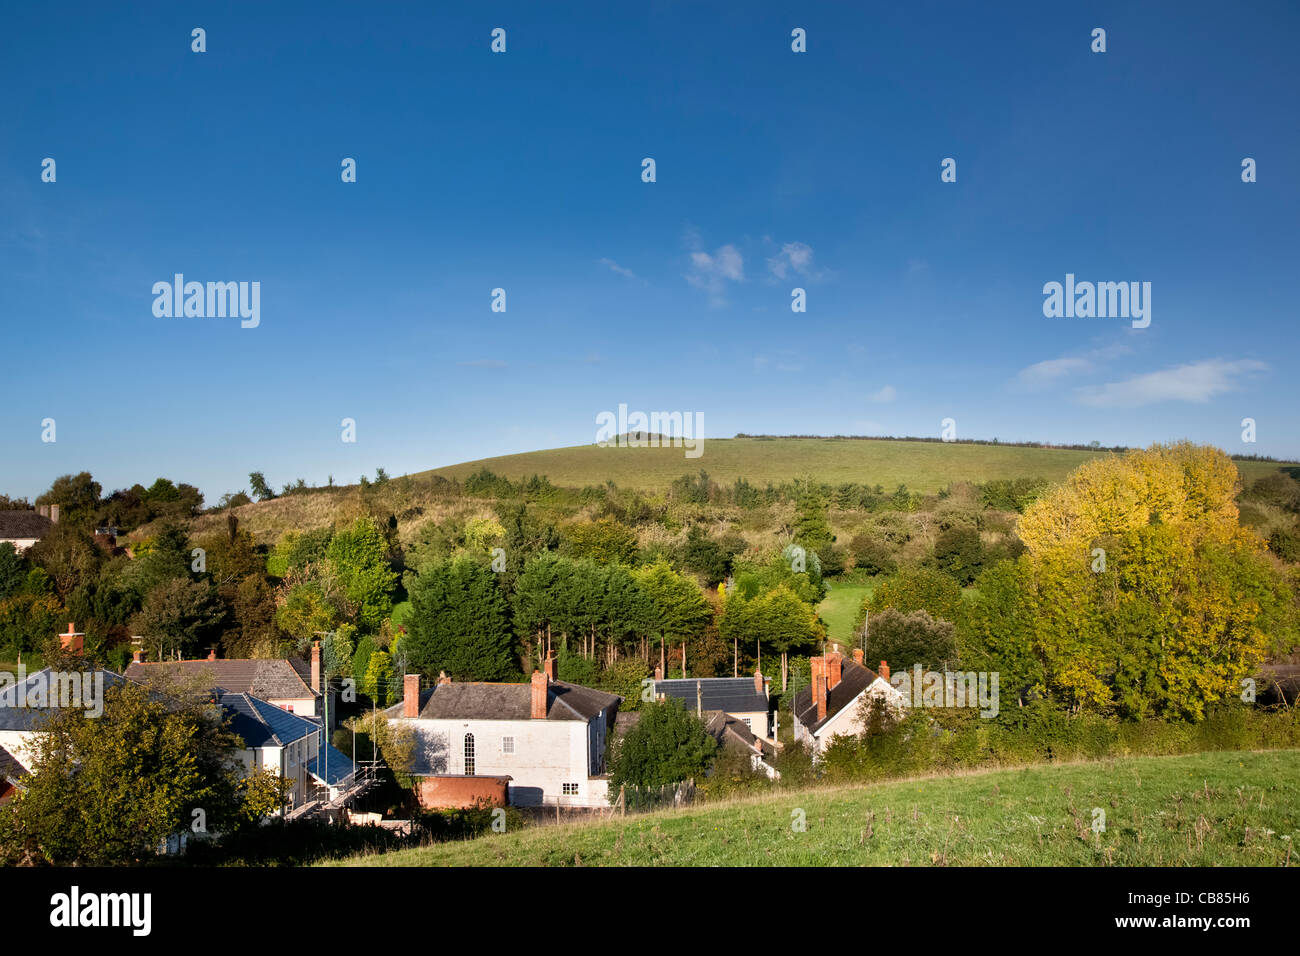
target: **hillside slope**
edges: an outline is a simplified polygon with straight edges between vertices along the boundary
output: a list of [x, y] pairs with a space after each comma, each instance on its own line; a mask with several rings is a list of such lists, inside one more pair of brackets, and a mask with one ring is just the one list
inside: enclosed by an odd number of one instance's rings
[[[1147, 757], [896, 782], [855, 788], [808, 790], [598, 822], [535, 827], [469, 841], [346, 859], [329, 865], [380, 866], [486, 866], [669, 865], [675, 866], [856, 865], [1282, 865], [1300, 858], [1291, 848], [1300, 838], [1300, 751], [1208, 753], [1175, 757]], [[1105, 811], [1105, 832], [1093, 833], [1094, 807]], [[801, 813], [807, 827], [802, 833], [792, 825]]]

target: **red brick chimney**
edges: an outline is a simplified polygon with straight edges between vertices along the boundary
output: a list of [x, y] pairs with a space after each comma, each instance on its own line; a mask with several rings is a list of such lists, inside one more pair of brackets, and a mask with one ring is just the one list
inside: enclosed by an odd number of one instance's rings
[[856, 664], [862, 667], [864, 660], [864, 652], [860, 647], [853, 650], [853, 657]]
[[654, 671], [654, 680], [658, 682], [663, 680], [663, 671], [661, 665], [656, 665]]
[[760, 670], [756, 669], [754, 673], [754, 682], [756, 695], [764, 695], [765, 691], [765, 682]]
[[532, 675], [531, 682], [531, 706], [530, 715], [531, 719], [545, 719], [547, 714], [548, 692], [548, 680], [545, 672], [535, 670]]
[[887, 682], [890, 680], [890, 669], [888, 663], [883, 660], [880, 663], [879, 676]]
[[73, 622], [69, 622], [68, 627], [68, 633], [59, 635], [62, 648], [72, 654], [80, 654], [83, 650], [83, 642], [84, 634], [80, 632], [75, 632], [75, 626]]
[[820, 722], [825, 719], [827, 709], [826, 662], [824, 657], [813, 657], [811, 661], [812, 687], [813, 700], [816, 707], [816, 720]]
[[132, 659], [134, 663], [143, 663], [144, 657], [144, 650], [136, 648], [133, 652]]
[[452, 680], [445, 672], [440, 670], [439, 676], [437, 682], [438, 685], [446, 685], [452, 683]]
[[209, 654], [207, 658], [208, 661], [213, 661], [217, 660], [217, 657], [215, 647], [210, 649]]
[[320, 640], [316, 639], [313, 643], [311, 651], [311, 659], [310, 663], [311, 671], [311, 688], [314, 693], [321, 693], [321, 651]]
[[836, 686], [840, 683], [842, 672], [842, 665], [843, 657], [837, 649], [826, 656], [827, 666], [827, 687], [828, 691]]
[[403, 684], [403, 717], [408, 718], [419, 717], [420, 674], [405, 674]]
[[553, 657], [548, 657], [544, 662], [544, 672], [548, 681], [554, 681], [557, 679], [556, 674], [556, 659]]

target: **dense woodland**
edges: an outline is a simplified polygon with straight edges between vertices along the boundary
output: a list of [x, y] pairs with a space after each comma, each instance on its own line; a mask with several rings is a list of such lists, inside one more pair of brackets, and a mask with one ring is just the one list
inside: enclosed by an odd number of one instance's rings
[[289, 655], [322, 637], [330, 677], [356, 680], [362, 693], [383, 703], [393, 698], [404, 671], [464, 680], [521, 680], [549, 654], [558, 655], [561, 678], [623, 693], [634, 707], [638, 682], [658, 663], [671, 675], [778, 674], [780, 688], [800, 679], [827, 636], [817, 605], [839, 581], [875, 584], [858, 620], [871, 613], [866, 659], [1002, 673], [1002, 692], [1020, 705], [1041, 699], [1067, 712], [1199, 720], [1267, 660], [1286, 660], [1297, 648], [1300, 483], [1283, 467], [1243, 488], [1233, 462], [1217, 450], [1181, 443], [1095, 459], [1055, 487], [1033, 477], [950, 486], [935, 496], [863, 483], [827, 485], [810, 478], [777, 485], [717, 484], [704, 472], [684, 476], [659, 496], [615, 487], [557, 488], [541, 476], [517, 483], [483, 470], [464, 481], [375, 477], [355, 486], [312, 488], [300, 481], [275, 492], [260, 473], [250, 475], [251, 496], [239, 491], [206, 510], [197, 488], [163, 479], [106, 494], [89, 473], [61, 477], [33, 504], [59, 504], [62, 520], [24, 556], [0, 546], [0, 660], [37, 663], [69, 619], [86, 633], [87, 652], [108, 665], [123, 666], [138, 635], [149, 658]]

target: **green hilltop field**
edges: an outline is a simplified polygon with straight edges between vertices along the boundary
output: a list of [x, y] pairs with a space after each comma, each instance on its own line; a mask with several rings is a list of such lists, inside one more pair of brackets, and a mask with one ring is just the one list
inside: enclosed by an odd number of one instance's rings
[[[592, 822], [533, 826], [511, 833], [332, 861], [333, 866], [764, 866], [957, 865], [1286, 866], [1300, 858], [1293, 846], [1300, 838], [1300, 755], [1296, 751], [1207, 753], [1174, 757], [1142, 757], [918, 779], [854, 787], [811, 789]], [[1093, 830], [1098, 808], [1105, 814], [1103, 833]]]
[[[704, 440], [700, 457], [687, 458], [683, 448], [645, 448], [578, 446], [487, 458], [436, 469], [412, 477], [437, 475], [460, 480], [483, 468], [513, 480], [544, 474], [554, 485], [579, 487], [613, 481], [620, 487], [652, 491], [664, 491], [675, 478], [705, 470], [714, 481], [727, 485], [741, 477], [758, 486], [810, 476], [827, 483], [857, 482], [883, 486], [888, 492], [903, 483], [912, 491], [934, 494], [952, 482], [981, 482], [1022, 477], [1039, 477], [1058, 482], [1086, 460], [1111, 452], [1068, 449], [884, 439], [818, 438], [735, 438]], [[1278, 468], [1277, 463], [1240, 461], [1236, 464], [1245, 479], [1254, 479]]]

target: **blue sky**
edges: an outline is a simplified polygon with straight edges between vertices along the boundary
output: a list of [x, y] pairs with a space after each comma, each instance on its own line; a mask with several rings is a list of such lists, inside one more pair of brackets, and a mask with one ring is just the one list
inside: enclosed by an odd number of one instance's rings
[[[1248, 13], [1208, 4], [906, 4], [877, 9], [744, 3], [467, 4], [449, 12], [428, 4], [69, 5], [10, 9], [0, 49], [0, 301], [7, 353], [0, 420], [0, 492], [37, 495], [59, 474], [88, 469], [109, 489], [164, 476], [200, 485], [211, 503], [261, 469], [276, 487], [292, 480], [353, 482], [381, 465], [394, 475], [496, 454], [594, 441], [597, 413], [618, 408], [702, 412], [707, 437], [738, 433], [935, 434], [950, 416], [960, 437], [1141, 445], [1185, 436], [1244, 453], [1300, 456], [1295, 379], [1300, 62], [1293, 54], [1300, 14], [1293, 3], [1259, 3]], [[1070, 273], [1082, 280], [1151, 282], [1151, 326], [1138, 330], [1121, 318], [1044, 318], [1042, 285]], [[179, 272], [189, 280], [261, 282], [261, 325], [244, 330], [235, 318], [156, 318], [151, 287]], [[493, 27], [507, 29], [507, 53], [488, 50]], [[807, 289], [807, 313], [790, 312], [792, 287]], [[1092, 28], [1107, 29], [1107, 53], [1090, 52]], [[357, 159], [357, 183], [340, 182], [342, 158]], [[191, 53], [191, 28], [207, 30], [207, 53]], [[1258, 183], [1241, 182], [1242, 158], [1258, 161]], [[944, 157], [957, 159], [957, 183], [939, 181]], [[1258, 443], [1241, 443], [1244, 417], [1257, 420]], [[791, 52], [792, 28], [807, 30], [807, 53]], [[357, 420], [357, 442], [341, 442], [341, 419]], [[41, 182], [42, 158], [57, 160], [57, 182]], [[642, 158], [656, 159], [657, 182], [641, 182]], [[507, 290], [507, 312], [489, 311], [495, 287]], [[44, 418], [56, 419], [57, 442], [40, 441]]]

